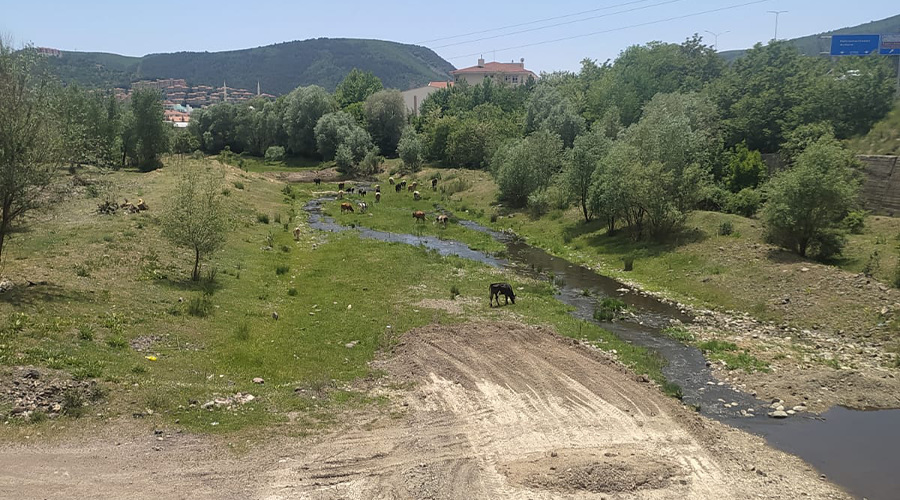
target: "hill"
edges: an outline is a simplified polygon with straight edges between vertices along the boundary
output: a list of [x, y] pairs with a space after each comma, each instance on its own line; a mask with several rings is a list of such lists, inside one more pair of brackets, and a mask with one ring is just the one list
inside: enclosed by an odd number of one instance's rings
[[185, 52], [152, 54], [141, 57], [127, 57], [114, 54], [64, 51], [61, 58], [49, 58], [50, 67], [63, 81], [94, 87], [120, 87], [141, 79], [182, 78], [192, 85], [221, 85], [224, 80], [231, 87], [255, 89], [258, 81], [264, 92], [283, 95], [298, 86], [316, 84], [332, 91], [345, 75], [354, 68], [372, 72], [381, 79], [386, 87], [404, 89], [426, 84], [428, 81], [449, 79], [448, 72], [455, 68], [427, 47], [378, 40], [318, 38], [309, 40], [287, 42], [256, 48], [219, 52]]
[[882, 120], [874, 125], [869, 132], [865, 135], [848, 140], [848, 147], [855, 152], [859, 154], [872, 155], [900, 155], [900, 100], [895, 102], [893, 110]]
[[[821, 36], [845, 34], [885, 34], [900, 33], [900, 15], [896, 15], [891, 17], [858, 25], [807, 36], [789, 40], [788, 43], [795, 46], [804, 54], [809, 56], [818, 55], [824, 51], [828, 51], [830, 47], [828, 41], [820, 38]], [[745, 50], [720, 51], [720, 55], [729, 62], [744, 55]]]

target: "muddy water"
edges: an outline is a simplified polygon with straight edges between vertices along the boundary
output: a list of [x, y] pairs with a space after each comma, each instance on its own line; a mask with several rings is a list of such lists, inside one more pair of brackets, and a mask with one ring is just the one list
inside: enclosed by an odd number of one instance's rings
[[[702, 414], [764, 437], [771, 445], [802, 458], [854, 495], [871, 500], [900, 499], [900, 463], [897, 459], [900, 448], [900, 410], [856, 411], [838, 407], [818, 416], [799, 414], [783, 421], [767, 417], [769, 402], [759, 400], [716, 380], [700, 350], [663, 336], [659, 331], [674, 320], [691, 321], [687, 315], [673, 306], [635, 292], [619, 282], [525, 244], [506, 235], [468, 221], [459, 221], [467, 228], [489, 234], [507, 245], [506, 260], [471, 249], [464, 244], [428, 236], [401, 234], [358, 228], [361, 236], [383, 241], [404, 243], [433, 249], [443, 255], [455, 255], [497, 267], [511, 268], [522, 274], [537, 278], [553, 275], [559, 287], [557, 298], [574, 308], [572, 314], [584, 320], [597, 323], [623, 340], [655, 351], [668, 362], [663, 372], [667, 379], [683, 388], [683, 402], [697, 406]], [[636, 313], [624, 321], [596, 322], [592, 314], [599, 300], [605, 297], [619, 297]], [[333, 232], [350, 230], [322, 214], [321, 207], [328, 198], [310, 201], [304, 208], [310, 215], [310, 227]]]

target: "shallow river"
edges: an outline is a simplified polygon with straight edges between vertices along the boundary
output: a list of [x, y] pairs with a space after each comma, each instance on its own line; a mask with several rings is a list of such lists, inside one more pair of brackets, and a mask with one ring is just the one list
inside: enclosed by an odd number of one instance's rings
[[[356, 227], [362, 237], [426, 247], [445, 255], [454, 255], [498, 267], [507, 267], [530, 277], [545, 278], [548, 274], [559, 278], [558, 300], [574, 307], [573, 316], [599, 324], [626, 341], [658, 352], [668, 362], [663, 372], [667, 379], [683, 388], [683, 402], [699, 406], [701, 413], [729, 425], [762, 436], [773, 446], [803, 459], [855, 496], [872, 500], [900, 500], [900, 410], [858, 411], [835, 407], [820, 415], [800, 414], [781, 420], [767, 417], [769, 402], [759, 400], [716, 380], [699, 350], [660, 334], [660, 330], [675, 319], [686, 322], [691, 320], [675, 307], [652, 298], [628, 291], [626, 285], [497, 232], [468, 221], [459, 221], [462, 226], [487, 234], [507, 245], [506, 260], [470, 248], [464, 244], [435, 237], [392, 233]], [[592, 316], [598, 300], [608, 296], [621, 298], [637, 315], [634, 321], [596, 322]], [[310, 201], [304, 208], [309, 213], [311, 228], [333, 232], [352, 230], [322, 214], [321, 206], [328, 198]], [[590, 290], [589, 297], [582, 290]], [[747, 417], [748, 413], [760, 416]]]

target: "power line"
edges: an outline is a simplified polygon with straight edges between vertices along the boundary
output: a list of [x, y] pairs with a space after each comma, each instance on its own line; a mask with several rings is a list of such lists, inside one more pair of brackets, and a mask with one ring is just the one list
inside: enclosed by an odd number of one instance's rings
[[[749, 2], [743, 3], [699, 12], [642, 23], [589, 33], [521, 45], [508, 47], [495, 50], [498, 52], [524, 48], [580, 38], [621, 31], [628, 29], [652, 25], [718, 12], [764, 3], [771, 0], [756, 0]], [[479, 52], [451, 57], [447, 59], [458, 59], [471, 57], [480, 54]]]
[[436, 49], [443, 48], [482, 41], [510, 36], [530, 32], [537, 31], [559, 26], [568, 25], [595, 19], [613, 16], [620, 14], [632, 12], [679, 2], [684, 0], [669, 0], [659, 3], [642, 6], [620, 11], [569, 21], [517, 31], [496, 35], [470, 40], [463, 41], [432, 47], [429, 48]]
[[583, 15], [614, 8], [627, 6], [646, 2], [651, 0], [637, 0], [608, 6], [554, 17], [545, 18], [527, 22], [500, 27], [471, 32], [463, 34], [444, 37], [416, 42], [418, 45], [439, 41], [487, 33], [502, 30], [514, 28], [550, 21]]

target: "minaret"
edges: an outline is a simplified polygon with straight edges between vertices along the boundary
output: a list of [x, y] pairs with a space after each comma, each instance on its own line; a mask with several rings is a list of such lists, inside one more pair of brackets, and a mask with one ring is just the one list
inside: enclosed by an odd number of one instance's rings
[[227, 100], [227, 86], [225, 80], [223, 80], [223, 102], [226, 102]]
[[260, 88], [260, 83], [258, 80], [257, 87], [257, 96], [259, 96], [261, 95]]

